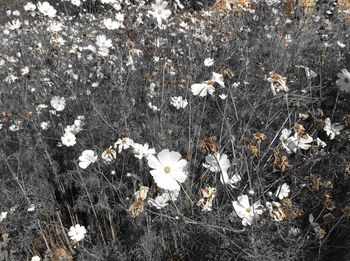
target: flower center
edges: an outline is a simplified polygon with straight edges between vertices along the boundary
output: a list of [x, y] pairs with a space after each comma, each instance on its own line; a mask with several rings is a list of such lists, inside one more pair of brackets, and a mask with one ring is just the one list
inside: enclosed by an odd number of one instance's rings
[[167, 174], [169, 174], [171, 170], [170, 167], [166, 166], [164, 169], [164, 172]]
[[244, 209], [247, 211], [245, 212], [249, 212], [248, 213], [252, 211], [251, 207]]

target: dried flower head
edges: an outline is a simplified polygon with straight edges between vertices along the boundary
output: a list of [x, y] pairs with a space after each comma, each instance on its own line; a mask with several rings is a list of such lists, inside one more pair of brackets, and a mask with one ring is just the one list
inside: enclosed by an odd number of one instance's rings
[[211, 137], [207, 138], [204, 138], [199, 147], [199, 148], [202, 153], [209, 152], [217, 152], [219, 148], [219, 144], [216, 137]]
[[265, 140], [266, 140], [266, 136], [265, 134], [260, 132], [257, 132], [253, 134], [253, 139], [255, 140], [259, 143], [260, 143]]

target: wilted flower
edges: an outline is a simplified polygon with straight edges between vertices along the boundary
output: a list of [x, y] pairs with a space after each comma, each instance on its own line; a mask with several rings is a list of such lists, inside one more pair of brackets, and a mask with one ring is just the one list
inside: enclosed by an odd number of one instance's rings
[[212, 207], [213, 201], [216, 195], [217, 189], [213, 187], [207, 187], [203, 189], [202, 190], [202, 197], [197, 203], [197, 205], [202, 207], [202, 211], [211, 211], [212, 209]]
[[273, 94], [275, 97], [277, 94], [277, 92], [283, 91], [288, 92], [289, 90], [289, 89], [286, 84], [286, 78], [281, 76], [282, 75], [277, 74], [274, 72], [270, 72], [269, 74], [269, 78], [266, 79], [270, 82], [270, 87]]
[[160, 0], [156, 0], [154, 5], [153, 3], [151, 6], [152, 6], [152, 11], [148, 11], [148, 13], [152, 15], [157, 20], [158, 26], [161, 26], [162, 24], [162, 20], [167, 20], [170, 15], [171, 15], [171, 11], [168, 9], [166, 9], [167, 5], [167, 2], [165, 1]]
[[288, 185], [289, 184], [284, 183], [280, 186], [279, 186], [275, 194], [277, 198], [278, 197], [281, 200], [286, 197], [288, 197], [289, 193], [290, 193], [290, 189]]
[[64, 136], [61, 137], [61, 140], [62, 144], [68, 147], [73, 146], [76, 144], [76, 139], [75, 135], [71, 132], [65, 132]]
[[52, 98], [50, 102], [51, 106], [57, 111], [63, 111], [65, 109], [66, 103], [66, 99], [63, 97], [56, 96], [52, 97]]
[[339, 72], [337, 75], [339, 79], [336, 82], [336, 83], [340, 88], [340, 90], [346, 92], [350, 92], [350, 71], [349, 73], [347, 69], [342, 69], [340, 74]]
[[187, 100], [182, 98], [182, 96], [177, 96], [179, 97], [171, 97], [171, 102], [169, 103], [175, 107], [179, 110], [181, 108], [185, 108], [188, 104]]
[[70, 228], [70, 232], [69, 230], [68, 235], [71, 239], [72, 240], [77, 241], [77, 242], [82, 240], [85, 236], [86, 232], [87, 232], [84, 226], [80, 226], [79, 224], [74, 225], [76, 226], [71, 226]]
[[37, 5], [39, 12], [43, 13], [42, 14], [51, 18], [55, 17], [56, 13], [56, 11], [53, 6], [52, 6], [47, 2], [39, 2]]
[[138, 200], [143, 200], [141, 201], [145, 200], [149, 191], [149, 188], [146, 186], [141, 186], [139, 190], [136, 192], [135, 193], [135, 199]]
[[340, 134], [340, 132], [344, 127], [342, 125], [336, 124], [331, 124], [330, 118], [326, 118], [325, 120], [325, 124], [323, 129], [326, 133], [328, 137], [332, 140], [336, 137], [335, 136]]
[[261, 214], [263, 213], [263, 209], [262, 206], [259, 201], [250, 206], [249, 199], [247, 195], [242, 195], [237, 198], [237, 201], [233, 201], [232, 203], [235, 211], [237, 215], [241, 218], [242, 218], [242, 223], [244, 226], [251, 225], [254, 221], [258, 219]]
[[167, 148], [158, 153], [157, 157], [150, 155], [148, 158], [148, 163], [149, 167], [153, 169], [150, 172], [154, 180], [158, 186], [163, 189], [172, 190], [180, 190], [179, 183], [185, 182], [187, 175], [186, 166], [187, 168], [187, 162], [185, 159], [181, 159], [181, 154], [177, 152], [173, 151], [169, 151]]
[[108, 148], [102, 153], [101, 158], [107, 161], [108, 162], [112, 161], [112, 160], [116, 159], [117, 152], [116, 154], [116, 152], [111, 146]]
[[83, 169], [85, 169], [91, 164], [97, 161], [98, 157], [93, 150], [86, 150], [84, 151], [83, 151], [81, 156], [79, 158], [79, 167]]
[[283, 220], [286, 216], [286, 215], [281, 207], [281, 204], [277, 202], [273, 201], [274, 202], [266, 202], [266, 207], [269, 212], [269, 214], [275, 221], [279, 221]]

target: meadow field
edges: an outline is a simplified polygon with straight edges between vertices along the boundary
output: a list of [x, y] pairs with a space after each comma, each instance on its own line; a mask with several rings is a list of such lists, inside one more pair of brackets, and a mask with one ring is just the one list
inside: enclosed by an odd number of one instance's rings
[[197, 1], [187, 0], [77, 0], [49, 1], [0, 1], [0, 261], [53, 261], [195, 260], [284, 261], [350, 261], [350, 2], [346, 0], [330, 1], [287, 1], [271, 0], [251, 2], [240, 0]]

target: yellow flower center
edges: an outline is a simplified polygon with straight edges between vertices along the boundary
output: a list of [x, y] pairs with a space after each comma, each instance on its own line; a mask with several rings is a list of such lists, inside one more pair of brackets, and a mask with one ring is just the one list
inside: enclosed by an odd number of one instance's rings
[[164, 169], [164, 172], [167, 174], [169, 174], [171, 170], [170, 167], [166, 166]]
[[249, 208], [244, 209], [248, 212], [251, 212], [252, 210], [250, 206]]

